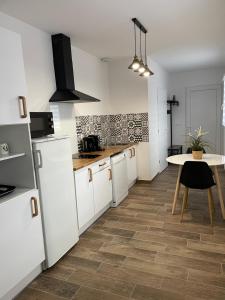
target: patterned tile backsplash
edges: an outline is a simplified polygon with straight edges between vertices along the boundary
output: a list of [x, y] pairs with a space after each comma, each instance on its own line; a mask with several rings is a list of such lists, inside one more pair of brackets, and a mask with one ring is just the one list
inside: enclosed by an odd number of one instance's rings
[[130, 114], [103, 115], [98, 115], [80, 116], [76, 117], [76, 123], [78, 142], [79, 146], [82, 138], [91, 134], [99, 135], [101, 140], [101, 144], [127, 143], [128, 142], [148, 142], [149, 138], [148, 113], [139, 113], [135, 114], [134, 113]]

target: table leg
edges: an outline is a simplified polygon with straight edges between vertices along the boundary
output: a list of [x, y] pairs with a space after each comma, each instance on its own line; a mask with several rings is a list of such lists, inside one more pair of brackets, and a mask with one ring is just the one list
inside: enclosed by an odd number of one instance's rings
[[182, 167], [180, 164], [179, 167], [177, 179], [175, 192], [174, 197], [172, 208], [172, 213], [173, 215], [176, 207], [176, 203], [179, 195], [180, 185], [180, 179]]
[[214, 172], [216, 181], [217, 189], [218, 194], [221, 208], [221, 212], [222, 212], [223, 219], [225, 219], [225, 212], [224, 203], [222, 191], [221, 187], [220, 180], [218, 172], [218, 169], [216, 165], [214, 168]]

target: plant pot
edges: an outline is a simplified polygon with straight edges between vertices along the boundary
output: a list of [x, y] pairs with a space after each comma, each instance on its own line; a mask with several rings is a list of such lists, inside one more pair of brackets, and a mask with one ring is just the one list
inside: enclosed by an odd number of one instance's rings
[[203, 155], [203, 151], [192, 151], [193, 160], [194, 159], [198, 159], [198, 160], [202, 159]]

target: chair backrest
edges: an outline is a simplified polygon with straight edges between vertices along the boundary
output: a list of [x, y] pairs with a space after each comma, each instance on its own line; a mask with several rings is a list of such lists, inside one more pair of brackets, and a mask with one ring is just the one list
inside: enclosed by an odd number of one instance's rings
[[181, 183], [187, 187], [195, 189], [207, 189], [214, 185], [215, 185], [212, 172], [210, 168], [206, 162], [194, 161], [186, 161], [182, 169], [180, 180]]

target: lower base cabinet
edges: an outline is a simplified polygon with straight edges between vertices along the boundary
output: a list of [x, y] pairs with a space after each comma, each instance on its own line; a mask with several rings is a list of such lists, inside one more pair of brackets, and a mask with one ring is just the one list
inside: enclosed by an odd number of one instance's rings
[[1, 268], [0, 277], [0, 300], [14, 287], [39, 265], [43, 262], [45, 258], [42, 227], [39, 201], [38, 190], [28, 190], [17, 194], [18, 196], [13, 197], [13, 193], [5, 197], [0, 204], [0, 270]]
[[100, 161], [89, 166], [81, 169], [74, 172], [76, 194], [77, 210], [78, 216], [79, 234], [85, 231], [98, 217], [104, 210], [107, 206], [109, 206], [112, 200], [112, 181], [110, 159], [105, 159], [107, 160]]
[[92, 172], [91, 168], [81, 168], [83, 169], [77, 171], [74, 173], [75, 183], [76, 196], [77, 206], [78, 223], [79, 229], [80, 229], [91, 220], [94, 216], [95, 212], [93, 195], [93, 191]]
[[112, 181], [111, 170], [111, 166], [109, 166], [99, 171], [93, 175], [93, 186], [94, 196], [95, 214], [96, 214], [100, 213], [102, 209], [107, 206], [107, 204], [111, 203], [112, 199]]

